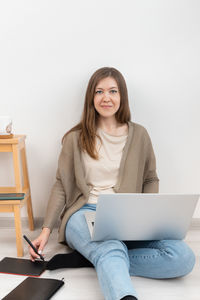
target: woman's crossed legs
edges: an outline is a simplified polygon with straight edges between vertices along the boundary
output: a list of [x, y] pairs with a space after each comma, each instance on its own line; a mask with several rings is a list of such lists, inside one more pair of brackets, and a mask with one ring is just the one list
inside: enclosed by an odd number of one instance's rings
[[138, 296], [133, 286], [130, 275], [147, 277], [152, 278], [172, 278], [187, 275], [192, 269], [195, 262], [195, 257], [191, 249], [182, 241], [173, 240], [153, 241], [138, 241], [140, 242], [131, 241], [126, 243], [116, 240], [112, 240], [101, 242], [92, 242], [84, 214], [85, 210], [95, 210], [96, 206], [94, 205], [86, 205], [71, 216], [66, 227], [66, 240], [69, 246], [79, 252], [93, 264], [96, 269], [100, 285], [106, 300], [118, 300], [128, 295]]

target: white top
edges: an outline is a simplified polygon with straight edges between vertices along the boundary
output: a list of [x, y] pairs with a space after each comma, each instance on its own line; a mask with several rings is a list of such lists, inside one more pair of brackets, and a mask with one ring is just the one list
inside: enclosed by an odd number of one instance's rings
[[101, 193], [105, 194], [109, 193], [115, 193], [113, 189], [117, 181], [118, 173], [123, 150], [127, 139], [127, 135], [116, 136], [108, 134], [99, 128], [96, 133], [102, 138], [102, 145], [98, 137], [96, 140], [97, 142], [97, 151], [99, 155], [99, 160], [96, 160], [90, 157], [86, 152], [82, 152], [82, 159], [85, 170], [85, 176], [87, 185], [89, 185], [90, 189], [90, 194], [89, 198], [88, 203], [93, 204], [97, 204], [98, 195]]

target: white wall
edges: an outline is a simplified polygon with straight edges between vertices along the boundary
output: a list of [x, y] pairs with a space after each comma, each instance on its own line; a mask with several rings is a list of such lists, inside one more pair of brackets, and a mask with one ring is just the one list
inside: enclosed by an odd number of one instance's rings
[[[45, 1], [12, 0], [0, 2], [0, 115], [12, 115], [15, 133], [27, 134], [26, 143], [34, 212], [35, 217], [43, 216], [53, 182], [54, 182], [58, 156], [61, 148], [60, 142], [63, 134], [79, 121], [83, 105], [84, 95], [89, 78], [96, 69], [103, 66], [114, 66], [123, 73], [127, 81], [133, 121], [143, 124], [149, 132], [152, 139], [157, 159], [158, 174], [160, 179], [160, 192], [199, 193], [200, 147], [199, 131], [200, 127], [200, 91], [199, 87], [200, 73], [200, 1], [166, 0], [167, 1], [143, 0], [107, 0]], [[14, 177], [9, 175], [12, 170], [10, 154], [0, 154], [0, 182], [5, 185], [14, 182]], [[200, 218], [200, 203], [194, 216]]]

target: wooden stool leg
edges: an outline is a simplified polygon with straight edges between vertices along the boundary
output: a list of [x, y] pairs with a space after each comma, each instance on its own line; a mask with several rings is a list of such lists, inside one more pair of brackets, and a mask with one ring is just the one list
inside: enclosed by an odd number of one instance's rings
[[24, 188], [29, 191], [29, 195], [27, 199], [27, 209], [29, 224], [29, 228], [30, 230], [34, 230], [34, 225], [33, 214], [32, 205], [31, 194], [29, 180], [28, 175], [27, 162], [26, 158], [25, 143], [24, 146], [21, 150], [22, 169], [23, 173], [24, 183]]
[[33, 216], [32, 205], [31, 196], [30, 194], [27, 200], [27, 209], [29, 224], [29, 228], [32, 232], [34, 229], [34, 223]]
[[13, 156], [14, 170], [15, 180], [16, 192], [21, 192], [22, 190], [22, 185], [20, 175], [20, 166], [19, 155], [18, 146], [16, 145], [12, 145], [13, 152]]
[[18, 257], [22, 257], [23, 255], [23, 249], [22, 232], [21, 224], [20, 211], [20, 206], [18, 205], [14, 205], [14, 216], [15, 222], [16, 238], [17, 254]]

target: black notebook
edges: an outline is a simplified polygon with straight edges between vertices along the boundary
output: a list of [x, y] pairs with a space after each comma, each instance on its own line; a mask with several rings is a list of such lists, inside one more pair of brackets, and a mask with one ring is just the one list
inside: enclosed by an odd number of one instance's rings
[[32, 260], [26, 259], [16, 258], [8, 257], [4, 257], [0, 262], [0, 273], [5, 273], [22, 275], [31, 276], [40, 276], [42, 273], [46, 268], [47, 262], [45, 261], [36, 260], [35, 262], [30, 261]]
[[1, 300], [46, 300], [50, 299], [57, 290], [64, 284], [63, 280], [40, 278], [28, 277], [20, 284]]

